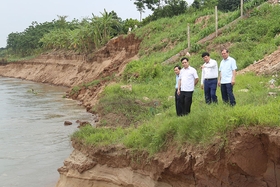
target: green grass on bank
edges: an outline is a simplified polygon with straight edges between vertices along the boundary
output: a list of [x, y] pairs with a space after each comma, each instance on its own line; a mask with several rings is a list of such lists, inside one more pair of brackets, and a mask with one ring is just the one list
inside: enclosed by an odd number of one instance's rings
[[[280, 125], [280, 109], [279, 88], [270, 88], [269, 81], [274, 78], [276, 87], [280, 85], [280, 79], [276, 75], [258, 76], [249, 73], [237, 76], [234, 91], [237, 103], [235, 107], [224, 105], [221, 100], [220, 88], [216, 91], [220, 102], [216, 105], [205, 105], [203, 91], [197, 86], [194, 92], [192, 110], [190, 115], [183, 117], [177, 117], [175, 113], [174, 98], [174, 92], [175, 76], [173, 70], [174, 64], [180, 64], [180, 61], [167, 65], [161, 63], [187, 47], [186, 25], [190, 24], [192, 36], [191, 41], [191, 50], [190, 65], [196, 68], [200, 77], [199, 66], [203, 63], [200, 55], [204, 51], [210, 52], [212, 58], [216, 59], [219, 65], [221, 60], [220, 50], [223, 46], [227, 46], [232, 56], [237, 60], [238, 69], [242, 69], [276, 50], [280, 43], [280, 25], [278, 19], [280, 10], [280, 6], [273, 6], [264, 2], [260, 7], [250, 10], [250, 14], [235, 25], [224, 31], [222, 35], [209, 42], [197, 45], [197, 41], [214, 32], [214, 22], [213, 11], [206, 10], [189, 15], [182, 15], [171, 18], [165, 18], [151, 23], [144, 27], [137, 30], [136, 35], [143, 39], [140, 48], [140, 59], [129, 63], [125, 70], [121, 81], [107, 87], [101, 95], [100, 101], [94, 110], [104, 115], [112, 113], [117, 116], [125, 116], [130, 123], [128, 127], [111, 129], [106, 126], [113, 125], [118, 126], [121, 121], [102, 121], [102, 128], [85, 127], [74, 133], [71, 137], [90, 145], [101, 146], [115, 144], [122, 144], [132, 149], [145, 150], [152, 154], [164, 149], [172, 141], [176, 142], [178, 146], [187, 143], [207, 145], [217, 138], [225, 139], [227, 132], [237, 127], [262, 126], [271, 126], [275, 127]], [[239, 11], [228, 13], [219, 13], [219, 27], [229, 23], [238, 17]], [[132, 91], [124, 90], [120, 86], [132, 84]], [[269, 95], [269, 91], [278, 95]], [[197, 23], [198, 17], [203, 21]]]
[[[127, 128], [121, 128], [111, 129], [86, 127], [81, 129], [73, 134], [72, 138], [81, 140], [90, 145], [101, 146], [115, 144], [122, 144], [130, 148], [147, 151], [152, 154], [157, 152], [165, 147], [170, 140], [176, 141], [177, 145], [182, 145], [186, 142], [195, 144], [199, 143], [205, 145], [212, 142], [216, 138], [226, 138], [226, 133], [231, 130], [237, 127], [262, 126], [269, 126], [273, 127], [280, 126], [280, 106], [279, 89], [275, 88], [269, 88], [269, 81], [274, 77], [256, 77], [254, 74], [238, 75], [234, 89], [237, 105], [233, 107], [223, 104], [221, 98], [220, 89], [217, 90], [217, 95], [219, 100], [219, 104], [208, 105], [204, 103], [204, 98], [203, 91], [197, 86], [194, 92], [192, 110], [189, 116], [181, 117], [177, 117], [175, 113], [174, 98], [169, 100], [168, 98], [173, 95], [174, 90], [172, 86], [168, 89], [168, 93], [161, 99], [166, 101], [165, 106], [160, 106], [155, 116], [150, 113], [148, 109], [145, 115], [141, 113], [138, 114], [134, 113], [136, 119], [142, 121], [142, 124], [137, 127], [131, 126]], [[160, 98], [161, 93], [155, 92], [150, 92], [149, 97]], [[135, 97], [134, 91], [130, 93], [123, 91], [124, 95], [129, 95]], [[268, 92], [275, 92], [278, 96], [270, 96]], [[140, 85], [135, 85], [135, 90], [139, 91]], [[123, 95], [113, 90], [111, 94]], [[114, 110], [123, 110], [117, 107], [111, 109]], [[120, 111], [124, 113], [128, 113], [128, 111]]]

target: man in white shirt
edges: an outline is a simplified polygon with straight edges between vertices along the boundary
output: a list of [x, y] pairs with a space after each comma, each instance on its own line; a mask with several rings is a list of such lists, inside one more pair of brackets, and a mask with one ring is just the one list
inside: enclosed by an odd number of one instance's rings
[[217, 61], [210, 58], [210, 54], [207, 52], [202, 53], [202, 55], [204, 62], [204, 63], [201, 67], [202, 71], [201, 80], [201, 88], [204, 89], [205, 102], [208, 104], [215, 103], [217, 103], [218, 102], [216, 94], [218, 79], [218, 68]]
[[191, 111], [192, 97], [195, 85], [197, 84], [199, 79], [198, 78], [197, 72], [194, 68], [189, 65], [189, 61], [188, 58], [184, 57], [181, 60], [183, 68], [180, 71], [178, 83], [178, 89], [177, 93], [180, 97], [180, 103], [182, 107], [182, 112], [181, 116], [184, 115], [188, 115]]

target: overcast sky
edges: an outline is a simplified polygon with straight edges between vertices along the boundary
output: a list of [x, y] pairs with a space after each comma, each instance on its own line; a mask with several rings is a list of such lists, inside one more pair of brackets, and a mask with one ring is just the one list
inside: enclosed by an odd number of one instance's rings
[[[120, 17], [124, 20], [128, 18], [140, 19], [140, 15], [133, 3], [133, 0], [67, 0], [1, 0], [0, 9], [0, 21], [1, 25], [0, 32], [0, 47], [6, 47], [6, 41], [9, 34], [13, 32], [23, 32], [26, 28], [30, 26], [33, 21], [35, 21], [39, 23], [50, 22], [55, 19], [56, 20], [58, 19], [58, 15], [61, 16], [68, 16], [67, 20], [71, 21], [75, 18], [79, 20], [86, 17], [92, 17], [92, 13], [97, 16], [101, 16], [101, 12], [103, 13], [105, 8], [107, 12], [115, 11], [119, 17]], [[142, 18], [147, 17], [151, 12], [147, 10], [142, 14]], [[193, 0], [187, 0], [188, 3], [193, 2]]]

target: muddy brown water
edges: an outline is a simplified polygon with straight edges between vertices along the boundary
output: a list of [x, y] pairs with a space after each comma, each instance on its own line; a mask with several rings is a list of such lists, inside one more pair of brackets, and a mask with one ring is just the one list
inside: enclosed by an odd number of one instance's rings
[[[77, 128], [76, 120], [92, 121], [93, 116], [89, 113], [76, 101], [63, 98], [67, 88], [31, 82], [19, 79], [7, 78], [0, 77], [0, 187], [54, 187], [59, 178], [57, 169], [63, 165], [63, 161], [69, 156], [72, 150], [70, 136]], [[74, 123], [69, 126], [63, 126], [66, 120]]]

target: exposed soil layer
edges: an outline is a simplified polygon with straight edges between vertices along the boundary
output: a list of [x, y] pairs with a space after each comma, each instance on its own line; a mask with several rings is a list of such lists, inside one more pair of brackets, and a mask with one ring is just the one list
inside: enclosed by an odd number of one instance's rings
[[61, 177], [56, 187], [100, 186], [105, 187], [120, 187], [118, 186], [135, 187], [258, 187], [279, 186], [280, 182], [280, 129], [270, 128], [240, 128], [235, 130], [228, 135], [227, 141], [219, 139], [213, 144], [207, 148], [188, 146], [187, 145], [179, 150], [173, 149], [177, 146], [172, 146], [165, 152], [159, 153], [149, 159], [145, 153], [133, 153], [129, 150], [123, 147], [111, 147], [101, 148], [87, 147], [77, 142], [73, 142], [74, 151], [65, 161], [63, 167], [58, 169]]
[[265, 57], [265, 58], [255, 62], [244, 69], [238, 71], [238, 74], [244, 74], [242, 73], [252, 72], [258, 75], [266, 75], [277, 74], [280, 70], [280, 47], [278, 47], [278, 49], [271, 54]]

